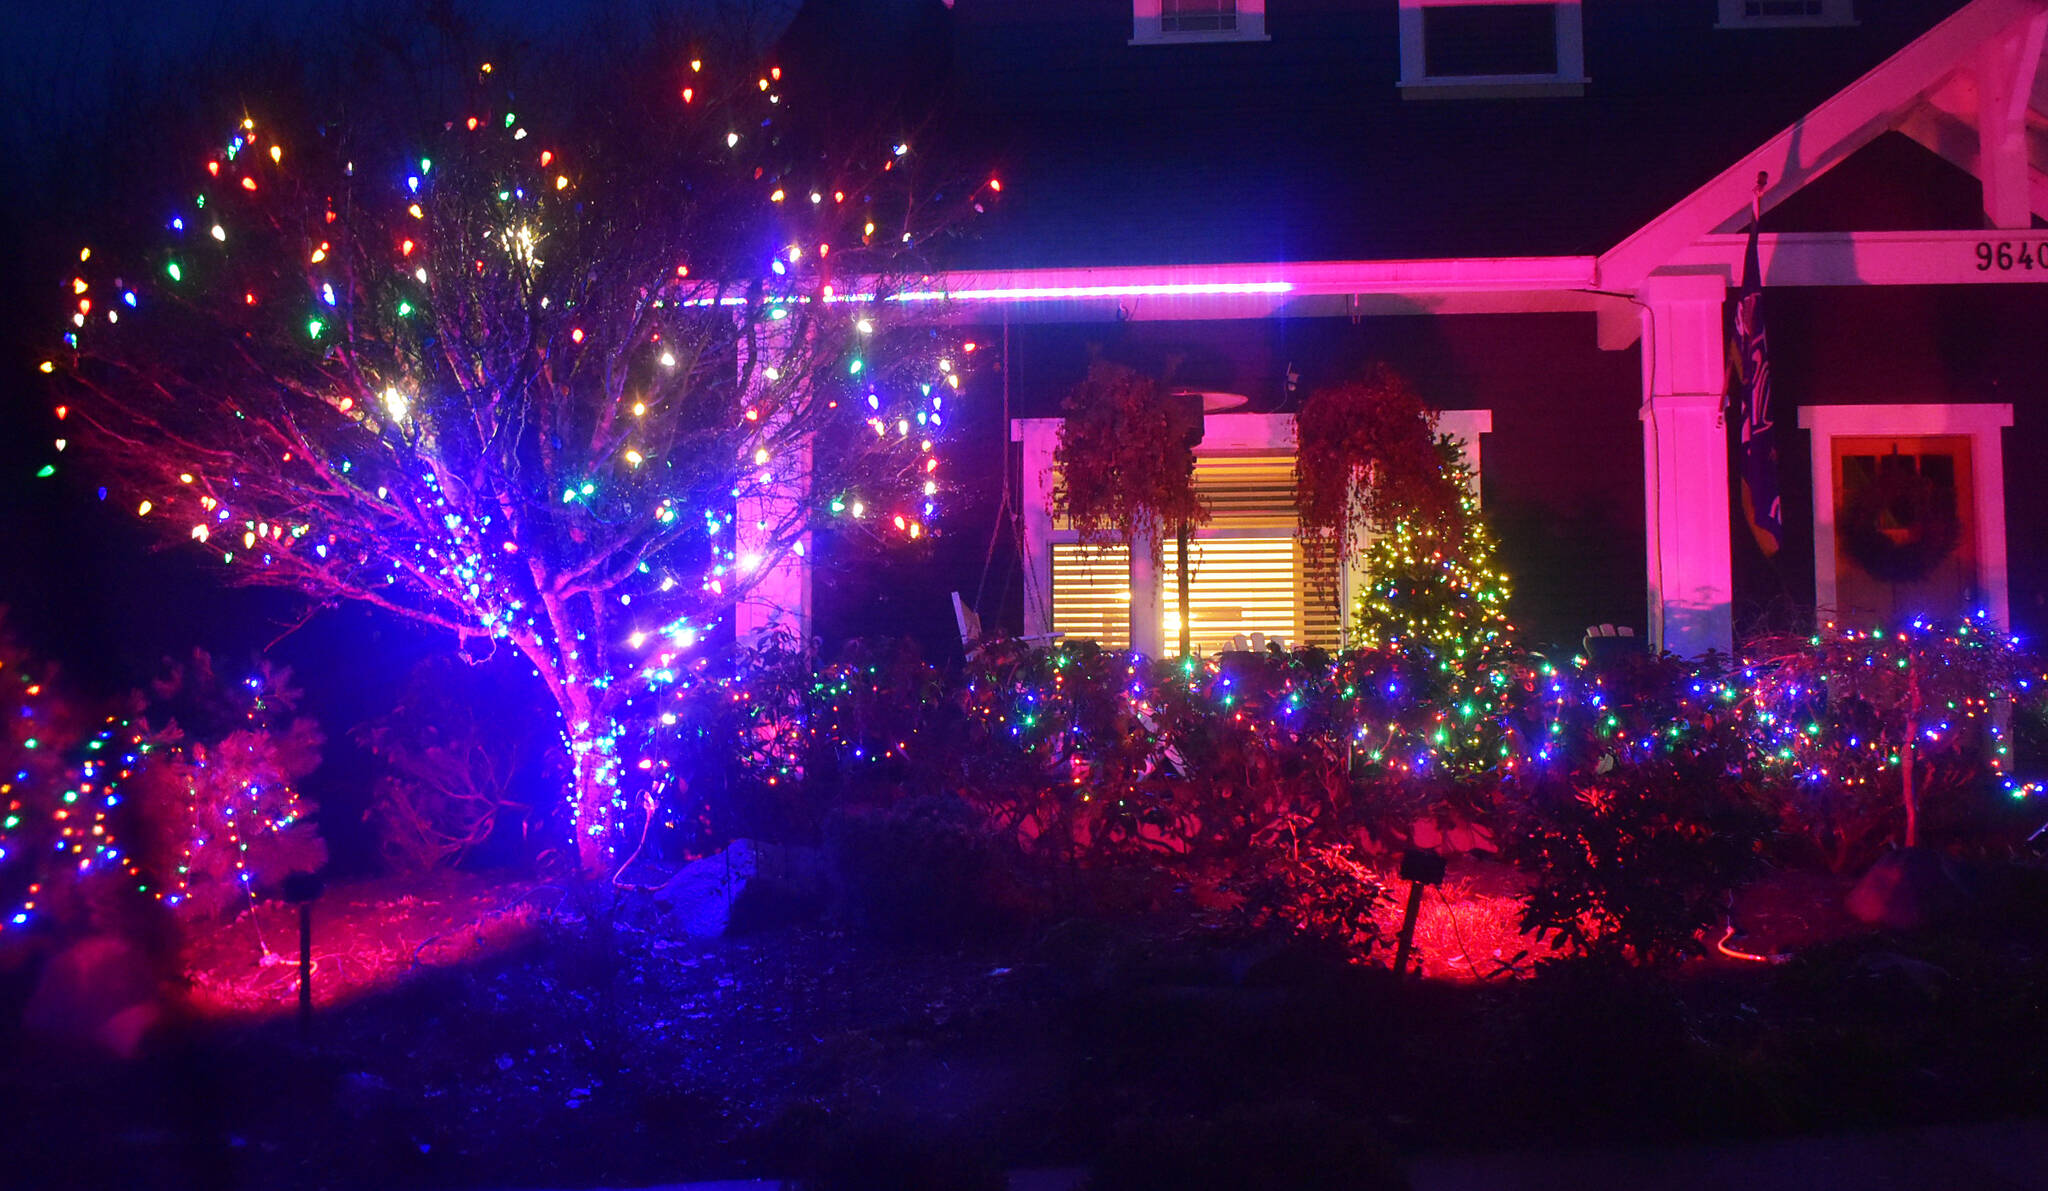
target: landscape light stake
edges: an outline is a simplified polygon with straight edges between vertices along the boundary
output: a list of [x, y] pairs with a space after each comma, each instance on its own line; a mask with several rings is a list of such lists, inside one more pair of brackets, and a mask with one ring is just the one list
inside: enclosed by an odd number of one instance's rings
[[1410, 848], [1404, 851], [1399, 870], [1399, 877], [1410, 882], [1409, 893], [1399, 933], [1394, 970], [1397, 977], [1404, 975], [1412, 950], [1413, 936], [1426, 887], [1441, 884], [1446, 875], [1447, 860], [1436, 851], [1418, 848]]
[[321, 895], [323, 883], [318, 875], [310, 873], [292, 873], [286, 877], [283, 890], [286, 900], [299, 907], [299, 1024], [302, 1037], [310, 1037], [313, 1007], [312, 974], [312, 903]]

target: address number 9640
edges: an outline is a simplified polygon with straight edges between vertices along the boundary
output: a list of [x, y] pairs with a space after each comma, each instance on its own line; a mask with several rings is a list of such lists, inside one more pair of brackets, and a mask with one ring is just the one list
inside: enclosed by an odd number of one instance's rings
[[2037, 267], [2048, 271], [2048, 243], [2032, 244], [2025, 242], [2000, 241], [1996, 242], [1982, 241], [1975, 244], [1976, 271], [2011, 271], [2016, 269], [2033, 270]]

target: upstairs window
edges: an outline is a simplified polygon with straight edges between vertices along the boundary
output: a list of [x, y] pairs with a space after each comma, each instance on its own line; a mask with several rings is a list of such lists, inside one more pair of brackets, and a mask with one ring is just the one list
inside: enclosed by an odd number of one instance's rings
[[1237, 27], [1237, 0], [1161, 0], [1161, 30], [1163, 34], [1210, 32], [1235, 32]]
[[1585, 83], [1580, 2], [1575, 0], [1546, 3], [1508, 2], [1504, 0], [1400, 0], [1401, 86], [1405, 98], [1558, 96], [1582, 94]]
[[1853, 0], [1719, 0], [1719, 28], [1768, 28], [1855, 25]]
[[1191, 42], [1237, 41], [1265, 41], [1265, 0], [1133, 0], [1133, 33], [1130, 44], [1171, 44]]
[[1552, 4], [1442, 5], [1423, 9], [1425, 73], [1432, 78], [1513, 75], [1555, 75], [1559, 69], [1556, 40], [1557, 12]]

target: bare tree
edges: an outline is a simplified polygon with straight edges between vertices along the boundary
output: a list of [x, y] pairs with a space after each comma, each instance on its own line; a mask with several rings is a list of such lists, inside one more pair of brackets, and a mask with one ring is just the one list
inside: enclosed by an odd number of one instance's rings
[[530, 662], [559, 711], [574, 778], [573, 817], [583, 867], [603, 867], [634, 804], [619, 743], [710, 641], [730, 638], [736, 605], [798, 553], [817, 517], [856, 518], [884, 536], [921, 536], [939, 485], [937, 442], [959, 374], [919, 281], [923, 248], [986, 195], [974, 184], [925, 190], [908, 143], [826, 145], [786, 118], [780, 68], [681, 56], [654, 69], [623, 62], [608, 105], [582, 104], [574, 129], [513, 103], [503, 64], [479, 66], [465, 111], [374, 144], [353, 125], [251, 115], [199, 162], [156, 249], [80, 251], [63, 351], [49, 358], [65, 423], [111, 485], [165, 535], [217, 556], [227, 582], [298, 589], [319, 602], [356, 601], [449, 631], [469, 650], [510, 646]]

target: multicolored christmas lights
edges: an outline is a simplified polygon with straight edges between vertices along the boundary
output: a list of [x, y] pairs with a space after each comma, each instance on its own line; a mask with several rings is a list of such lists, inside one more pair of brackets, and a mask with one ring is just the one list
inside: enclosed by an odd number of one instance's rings
[[[911, 320], [891, 298], [921, 289], [920, 246], [1002, 189], [995, 178], [934, 197], [919, 191], [912, 148], [896, 138], [835, 161], [794, 150], [777, 68], [734, 74], [698, 58], [677, 67], [681, 102], [647, 131], [572, 146], [502, 102], [480, 106], [400, 147], [356, 145], [337, 127], [288, 138], [251, 115], [207, 159], [187, 198], [163, 218], [169, 243], [152, 257], [114, 262], [83, 248], [69, 277], [64, 351], [40, 364], [59, 386], [60, 452], [78, 435], [138, 518], [219, 558], [231, 582], [295, 588], [319, 600], [358, 600], [456, 633], [468, 647], [517, 649], [557, 703], [577, 787], [570, 802], [585, 866], [600, 864], [641, 800], [622, 786], [627, 703], [669, 682], [682, 658], [731, 628], [734, 605], [804, 545], [813, 522], [838, 520], [875, 537], [917, 540], [930, 533], [947, 480], [941, 443], [970, 351], [924, 311]], [[478, 96], [504, 96], [500, 71], [478, 71]]]

